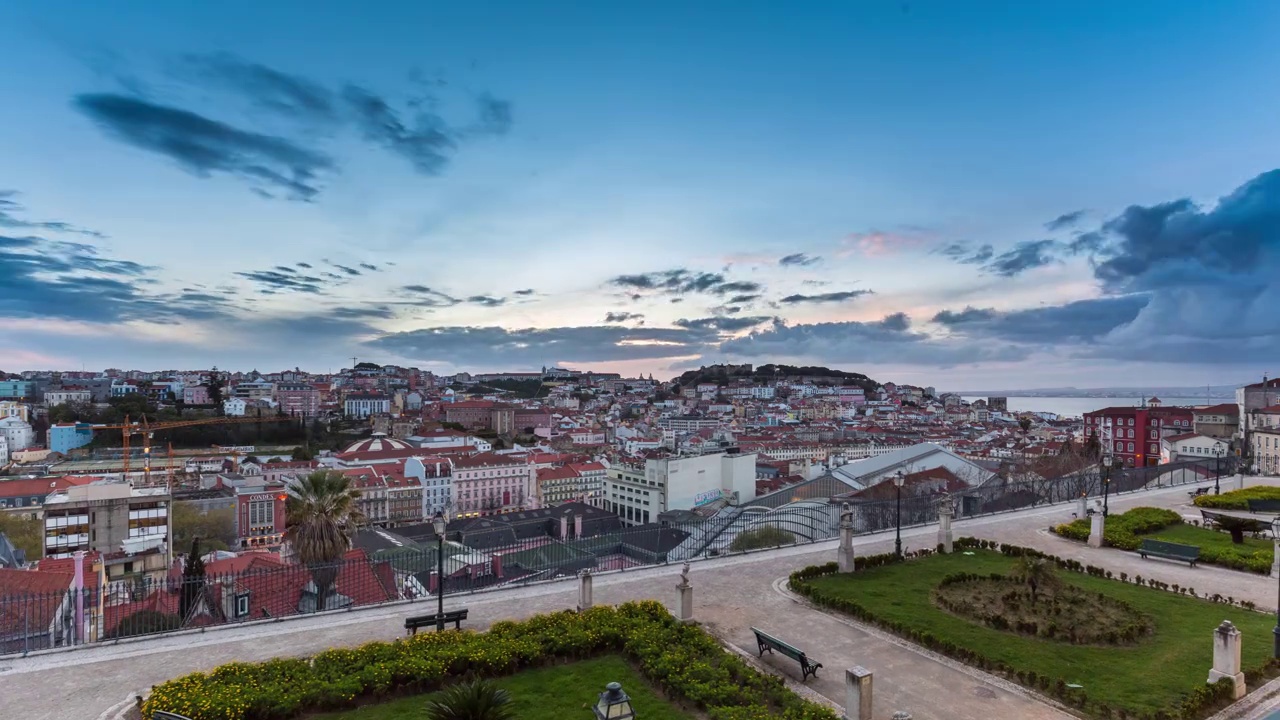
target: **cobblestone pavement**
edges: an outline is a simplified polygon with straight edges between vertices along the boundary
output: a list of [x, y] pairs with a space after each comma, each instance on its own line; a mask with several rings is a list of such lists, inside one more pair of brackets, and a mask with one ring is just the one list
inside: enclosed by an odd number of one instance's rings
[[[809, 607], [786, 592], [779, 581], [798, 568], [835, 559], [835, 542], [829, 542], [694, 563], [692, 571], [696, 619], [717, 635], [754, 656], [755, 644], [749, 628], [754, 625], [797, 645], [825, 664], [820, 677], [806, 684], [836, 703], [843, 704], [843, 675], [846, 668], [859, 664], [875, 672], [876, 719], [887, 718], [896, 710], [908, 710], [919, 720], [1059, 719], [1071, 717], [1012, 686], [842, 618]], [[0, 660], [0, 685], [5, 688], [4, 716], [36, 720], [107, 720], [153, 683], [234, 660], [251, 661], [399, 637], [404, 616], [432, 611], [428, 601], [192, 633]], [[1069, 519], [1074, 506], [1058, 506], [956, 521], [956, 536], [970, 535], [1030, 546], [1107, 568], [1254, 600], [1261, 606], [1274, 606], [1275, 580], [1208, 567], [1192, 568], [1112, 550], [1097, 550], [1057, 538], [1043, 531], [1051, 524]], [[499, 619], [515, 619], [576, 606], [577, 583], [560, 582], [446, 599], [446, 608], [469, 607], [469, 627], [481, 628]], [[656, 567], [595, 576], [595, 602], [602, 605], [652, 597], [674, 607], [678, 567]], [[1110, 504], [1118, 511], [1142, 504], [1169, 507], [1190, 515], [1185, 487], [1118, 496]], [[906, 549], [935, 546], [936, 525], [903, 530]], [[856, 538], [859, 555], [891, 551], [892, 532]], [[798, 675], [793, 662], [766, 655], [763, 664], [788, 677]]]

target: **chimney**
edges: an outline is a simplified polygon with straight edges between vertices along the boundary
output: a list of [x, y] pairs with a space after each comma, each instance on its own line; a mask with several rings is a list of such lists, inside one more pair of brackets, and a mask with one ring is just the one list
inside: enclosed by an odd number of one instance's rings
[[583, 516], [580, 514], [574, 514], [574, 534], [575, 538], [582, 538], [582, 524]]
[[492, 569], [494, 574], [498, 579], [502, 579], [503, 577], [502, 559], [501, 554], [494, 554], [492, 557]]
[[568, 530], [567, 527], [568, 519], [566, 515], [560, 515], [560, 526], [559, 537], [562, 541], [567, 539]]

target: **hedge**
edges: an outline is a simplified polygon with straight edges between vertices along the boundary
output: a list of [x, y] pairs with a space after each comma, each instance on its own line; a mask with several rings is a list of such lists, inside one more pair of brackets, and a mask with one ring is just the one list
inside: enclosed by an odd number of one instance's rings
[[[807, 567], [791, 574], [789, 581], [792, 589], [817, 605], [839, 611], [903, 637], [926, 648], [1052, 696], [1064, 704], [1103, 718], [1124, 717], [1146, 720], [1172, 720], [1176, 718], [1202, 718], [1232, 703], [1233, 684], [1227, 679], [1198, 687], [1190, 693], [1173, 716], [1160, 712], [1145, 716], [1134, 715], [1090, 699], [1083, 690], [1068, 687], [1066, 679], [1049, 677], [1033, 671], [1025, 671], [962, 646], [928, 631], [921, 631], [877, 615], [876, 610], [849, 599], [819, 590], [807, 581], [813, 578], [837, 573], [836, 562]], [[1256, 609], [1252, 602], [1236, 603], [1234, 599], [1217, 594], [1199, 596], [1191, 589], [1122, 574], [1116, 579], [1109, 570], [1047, 554], [1036, 549], [963, 536], [954, 543], [955, 550], [974, 549], [997, 550], [1007, 557], [1038, 557], [1054, 563], [1060, 570], [1119, 580], [1175, 593], [1192, 595], [1215, 602], [1236, 605], [1251, 610]], [[1252, 685], [1275, 676], [1280, 670], [1280, 660], [1270, 659], [1261, 667], [1245, 669], [1246, 682]], [[860, 559], [855, 573], [878, 565], [910, 561], [910, 555], [902, 561], [891, 554]], [[872, 564], [865, 562], [874, 558], [876, 562]]]
[[421, 634], [392, 642], [373, 642], [358, 647], [330, 649], [312, 657], [226, 664], [206, 673], [192, 673], [155, 686], [141, 708], [144, 720], [151, 720], [156, 711], [176, 712], [196, 720], [284, 720], [315, 712], [348, 708], [397, 696], [431, 692], [463, 677], [498, 677], [529, 668], [568, 662], [609, 653], [623, 654], [658, 690], [703, 712], [709, 720], [836, 720], [835, 712], [787, 691], [781, 679], [760, 673], [738, 657], [725, 651], [715, 638], [697, 626], [681, 624], [657, 601], [642, 601], [614, 607], [596, 607], [581, 613], [569, 611], [537, 616], [521, 622], [497, 622], [485, 633], [458, 630]]
[[1264, 486], [1256, 486], [1214, 495], [1202, 495], [1194, 499], [1194, 504], [1199, 507], [1213, 509], [1248, 510], [1247, 500], [1280, 500], [1280, 487]]
[[[1168, 526], [1183, 523], [1182, 517], [1177, 513], [1167, 509], [1148, 507], [1138, 507], [1121, 514], [1109, 516], [1104, 525], [1103, 541], [1106, 545], [1129, 551], [1137, 550], [1141, 543], [1140, 535], [1155, 532]], [[1051, 528], [1054, 533], [1067, 538], [1083, 542], [1088, 540], [1091, 530], [1091, 520], [1087, 518], [1078, 518], [1071, 522], [1058, 525]]]

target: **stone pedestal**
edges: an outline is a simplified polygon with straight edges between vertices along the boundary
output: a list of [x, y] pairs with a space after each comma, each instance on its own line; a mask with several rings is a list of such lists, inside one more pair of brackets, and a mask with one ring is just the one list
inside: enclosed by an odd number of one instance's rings
[[592, 589], [593, 577], [590, 570], [582, 570], [579, 576], [580, 580], [580, 597], [577, 609], [580, 612], [593, 607]]
[[1102, 547], [1104, 531], [1104, 517], [1099, 511], [1090, 517], [1091, 525], [1091, 529], [1087, 544], [1092, 547], [1098, 548]]
[[1087, 515], [1087, 499], [1084, 495], [1076, 500], [1076, 509], [1075, 513], [1077, 518], [1085, 518]]
[[950, 554], [953, 550], [953, 535], [951, 526], [953, 515], [953, 509], [949, 498], [943, 501], [938, 510], [939, 519], [938, 544], [942, 546], [942, 552]]
[[683, 583], [677, 586], [678, 594], [679, 620], [683, 623], [693, 623], [693, 589], [691, 585]]
[[1271, 570], [1271, 578], [1280, 578], [1280, 536], [1273, 539], [1273, 556], [1274, 558]]
[[1241, 633], [1231, 622], [1225, 621], [1214, 631], [1213, 646], [1213, 666], [1206, 681], [1211, 684], [1225, 678], [1232, 680], [1234, 684], [1233, 699], [1239, 699], [1245, 695], [1246, 691], [1244, 675], [1241, 669]]
[[855, 571], [855, 554], [852, 542], [854, 526], [852, 520], [852, 512], [849, 504], [845, 503], [842, 507], [841, 518], [839, 526], [838, 571], [842, 573], [849, 573]]
[[1244, 474], [1236, 474], [1231, 481], [1233, 490], [1240, 490], [1244, 489]]
[[846, 702], [843, 720], [872, 720], [872, 673], [859, 665], [846, 670], [845, 684], [846, 688]]

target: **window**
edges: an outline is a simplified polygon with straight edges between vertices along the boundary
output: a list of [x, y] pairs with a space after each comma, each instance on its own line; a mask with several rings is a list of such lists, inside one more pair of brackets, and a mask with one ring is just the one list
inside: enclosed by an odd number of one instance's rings
[[235, 600], [235, 618], [248, 617], [250, 610], [250, 595], [248, 592], [236, 593]]
[[1127, 448], [1128, 452], [1133, 452], [1134, 450], [1134, 443], [1130, 442]]
[[1154, 443], [1152, 443], [1150, 447], [1150, 451], [1151, 453], [1155, 453], [1159, 451], [1158, 445]]
[[1115, 444], [1115, 448], [1118, 452], [1123, 450], [1123, 445], [1125, 445], [1121, 442], [1117, 441]]

